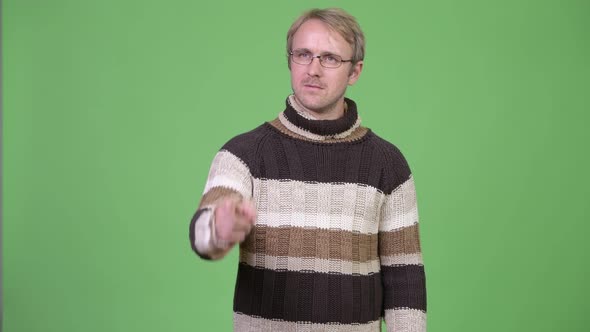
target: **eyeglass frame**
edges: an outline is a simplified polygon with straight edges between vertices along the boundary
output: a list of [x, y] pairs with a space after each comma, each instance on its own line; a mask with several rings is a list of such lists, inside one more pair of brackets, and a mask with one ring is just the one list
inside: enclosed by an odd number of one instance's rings
[[[309, 63], [300, 63], [293, 60], [294, 51], [298, 51], [296, 50], [291, 50], [288, 54], [292, 61], [297, 64], [302, 65], [308, 65], [312, 63], [315, 58], [318, 58], [318, 60], [321, 66], [325, 68], [333, 69], [338, 68], [342, 66], [342, 63], [351, 62], [352, 64], [353, 59], [343, 60], [341, 56], [336, 54], [328, 53], [323, 54], [319, 55], [313, 55], [313, 53], [308, 51], [307, 53], [311, 53], [311, 57]], [[338, 66], [334, 67], [328, 67], [323, 64], [322, 57], [326, 57], [324, 56], [331, 56], [339, 58]]]

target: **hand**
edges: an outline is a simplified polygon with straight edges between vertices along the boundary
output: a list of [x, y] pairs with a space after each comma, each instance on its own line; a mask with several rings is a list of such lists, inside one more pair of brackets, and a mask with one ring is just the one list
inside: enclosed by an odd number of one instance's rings
[[215, 210], [215, 220], [214, 224], [216, 237], [216, 245], [222, 249], [231, 247], [237, 243], [243, 242], [246, 237], [250, 232], [255, 222], [256, 216], [256, 210], [252, 201], [248, 200], [241, 200], [234, 198], [227, 198], [218, 204]]

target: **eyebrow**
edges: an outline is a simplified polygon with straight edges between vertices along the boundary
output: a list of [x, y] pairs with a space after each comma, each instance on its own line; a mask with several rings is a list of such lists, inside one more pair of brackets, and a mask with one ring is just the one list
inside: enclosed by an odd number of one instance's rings
[[[295, 51], [299, 51], [308, 52], [313, 54], [314, 53], [310, 50], [306, 48], [299, 48], [297, 49], [292, 50]], [[336, 53], [327, 51], [325, 52], [321, 52], [320, 55], [336, 55], [340, 56]]]

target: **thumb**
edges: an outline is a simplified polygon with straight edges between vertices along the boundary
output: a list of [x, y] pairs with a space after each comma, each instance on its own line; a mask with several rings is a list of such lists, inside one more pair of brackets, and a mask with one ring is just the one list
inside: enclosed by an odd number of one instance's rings
[[256, 217], [256, 208], [253, 201], [251, 200], [245, 200], [243, 201], [242, 201], [238, 210], [242, 215], [253, 222]]

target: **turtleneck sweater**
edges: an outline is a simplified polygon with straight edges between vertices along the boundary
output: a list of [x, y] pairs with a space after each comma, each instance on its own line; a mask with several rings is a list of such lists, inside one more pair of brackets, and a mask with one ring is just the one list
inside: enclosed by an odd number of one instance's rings
[[346, 110], [341, 118], [334, 120], [316, 120], [297, 109], [289, 97], [285, 108], [276, 119], [228, 141], [214, 157], [200, 205], [190, 223], [190, 239], [193, 250], [203, 259], [217, 259], [214, 254], [214, 211], [217, 204], [226, 197], [234, 196], [252, 200], [256, 206], [257, 218], [252, 230], [241, 245], [234, 297], [234, 331], [380, 331], [382, 318], [386, 323], [388, 331], [426, 331], [426, 296], [424, 268], [419, 240], [418, 215], [414, 180], [407, 162], [400, 150], [362, 125], [353, 100], [345, 99]]

